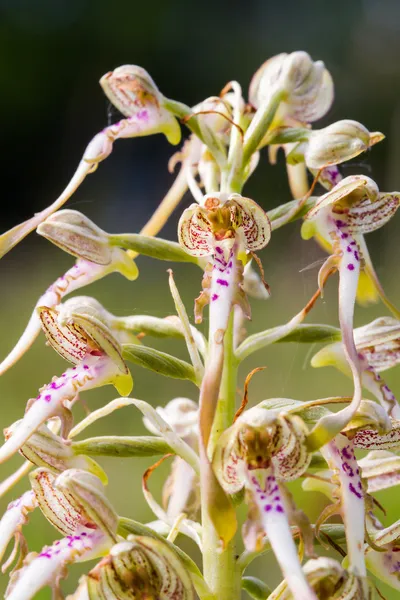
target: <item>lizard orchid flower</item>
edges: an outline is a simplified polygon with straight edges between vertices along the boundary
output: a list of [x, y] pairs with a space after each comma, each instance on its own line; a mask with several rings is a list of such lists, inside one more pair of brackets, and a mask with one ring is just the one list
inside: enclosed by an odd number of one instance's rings
[[[381, 317], [370, 323], [354, 330], [354, 339], [362, 370], [361, 378], [363, 386], [372, 393], [393, 418], [400, 419], [400, 407], [394, 395], [382, 379], [379, 373], [392, 367], [400, 362], [400, 322], [392, 317]], [[312, 359], [311, 364], [315, 367], [331, 365], [336, 367], [347, 375], [351, 374], [341, 342], [336, 342], [321, 349]]]
[[72, 316], [65, 323], [59, 318], [60, 314], [56, 309], [42, 307], [38, 308], [43, 328], [50, 345], [63, 357], [76, 365], [58, 377], [53, 378], [52, 382], [42, 388], [38, 396], [28, 402], [26, 413], [19, 425], [12, 430], [12, 434], [0, 449], [0, 462], [3, 462], [19, 450], [36, 430], [51, 417], [57, 416], [61, 418], [64, 426], [63, 434], [66, 435], [71, 424], [71, 416], [70, 409], [78, 397], [79, 392], [112, 383], [121, 395], [129, 395], [133, 384], [131, 375], [122, 357], [121, 347], [104, 321], [101, 314], [93, 315], [93, 305], [89, 311], [83, 309]]
[[104, 495], [104, 489], [99, 479], [90, 473], [75, 469], [68, 470], [57, 476], [48, 469], [38, 469], [31, 474], [30, 479], [35, 501], [45, 516], [57, 530], [66, 536], [43, 549], [39, 554], [31, 553], [25, 559], [23, 565], [13, 573], [6, 594], [6, 599], [17, 600], [29, 600], [44, 586], [49, 585], [58, 592], [59, 581], [65, 574], [65, 569], [68, 564], [94, 559], [106, 553], [118, 539], [116, 534], [118, 517]]
[[[214, 524], [222, 540], [227, 541], [233, 536], [236, 522], [233, 509], [228, 499], [224, 495], [212, 471], [207, 455], [207, 448], [217, 405], [224, 361], [224, 340], [233, 306], [237, 303], [245, 316], [250, 317], [250, 309], [244, 292], [241, 286], [243, 278], [243, 265], [246, 261], [246, 253], [262, 249], [270, 240], [270, 223], [264, 211], [253, 201], [238, 194], [226, 194], [205, 195], [200, 205], [193, 205], [184, 211], [178, 226], [178, 236], [181, 246], [190, 254], [197, 256], [210, 256], [212, 261], [206, 268], [202, 284], [203, 290], [195, 304], [195, 314], [196, 322], [201, 322], [204, 305], [210, 304], [209, 325], [209, 348], [205, 370], [200, 393], [200, 450], [203, 464], [202, 479], [208, 489], [208, 509], [211, 516], [214, 507], [220, 506], [218, 521]], [[226, 526], [229, 522], [227, 514], [233, 519], [229, 532]]]
[[351, 176], [344, 179], [331, 190], [319, 198], [315, 206], [307, 215], [302, 229], [303, 237], [307, 238], [312, 236], [317, 228], [326, 240], [332, 244], [333, 252], [321, 268], [318, 278], [321, 290], [328, 276], [335, 270], [339, 270], [339, 318], [345, 355], [352, 373], [354, 384], [354, 396], [351, 404], [326, 420], [321, 420], [311, 442], [320, 447], [342, 429], [356, 412], [361, 400], [361, 367], [353, 336], [353, 315], [361, 263], [363, 256], [359, 236], [382, 227], [393, 215], [400, 205], [400, 195], [396, 193], [388, 194], [380, 193], [374, 181], [364, 176]]
[[120, 542], [113, 546], [107, 556], [100, 561], [87, 575], [82, 577], [79, 588], [72, 596], [68, 596], [68, 600], [115, 600], [119, 599], [134, 600], [138, 598], [156, 598], [160, 600], [194, 600], [195, 596], [190, 576], [178, 554], [163, 541], [143, 536], [134, 536], [130, 535], [127, 540]]
[[41, 328], [37, 308], [41, 306], [52, 308], [58, 305], [63, 297], [70, 293], [104, 277], [113, 272], [119, 272], [129, 280], [135, 280], [138, 276], [138, 270], [134, 262], [125, 251], [120, 248], [111, 246], [108, 241], [108, 234], [100, 229], [89, 219], [80, 212], [71, 210], [62, 210], [48, 218], [38, 229], [39, 233], [63, 249], [78, 258], [74, 266], [55, 281], [39, 299], [24, 332], [13, 349], [0, 365], [0, 375], [16, 363], [31, 346], [39, 333]]
[[133, 65], [125, 65], [108, 73], [101, 78], [100, 83], [107, 97], [125, 117], [120, 121], [107, 127], [95, 136], [88, 145], [73, 177], [61, 195], [49, 206], [30, 219], [14, 227], [0, 236], [0, 257], [4, 255], [53, 213], [62, 207], [88, 175], [96, 170], [99, 163], [111, 154], [114, 142], [118, 139], [144, 136], [159, 133], [164, 133], [171, 144], [178, 144], [181, 138], [180, 126], [175, 118], [165, 107], [165, 99], [148, 73], [140, 67]]
[[295, 479], [305, 472], [311, 462], [311, 453], [307, 450], [306, 441], [308, 430], [300, 417], [280, 415], [279, 410], [267, 410], [258, 406], [243, 413], [230, 428], [223, 433], [217, 443], [213, 459], [213, 467], [223, 489], [229, 494], [233, 494], [245, 487], [250, 510], [249, 519], [242, 530], [246, 547], [253, 550], [262, 548], [264, 536], [267, 536], [291, 591], [299, 600], [316, 599], [302, 571], [290, 528], [289, 520], [293, 513], [285, 495], [287, 495], [281, 482]]

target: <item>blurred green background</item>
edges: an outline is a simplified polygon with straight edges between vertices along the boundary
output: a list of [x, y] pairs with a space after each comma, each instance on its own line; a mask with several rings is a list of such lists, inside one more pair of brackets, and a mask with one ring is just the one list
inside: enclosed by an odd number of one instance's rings
[[[188, 3], [183, 1], [142, 3], [125, 0], [0, 0], [0, 62], [3, 84], [0, 100], [2, 140], [2, 231], [23, 220], [53, 201], [69, 180], [89, 139], [109, 122], [118, 121], [118, 112], [111, 110], [97, 82], [104, 73], [122, 64], [135, 63], [147, 68], [165, 95], [192, 104], [219, 92], [228, 80], [237, 79], [246, 90], [253, 73], [266, 58], [283, 51], [306, 50], [316, 59], [322, 59], [332, 73], [336, 88], [336, 102], [320, 126], [345, 117], [359, 120], [371, 130], [382, 130], [388, 138], [344, 170], [345, 175], [358, 172], [372, 175], [384, 191], [399, 189], [400, 121], [400, 5], [397, 0], [269, 1]], [[139, 231], [173, 181], [166, 164], [173, 151], [161, 135], [148, 138], [118, 142], [111, 157], [82, 185], [67, 206], [81, 210], [109, 232]], [[72, 259], [33, 234], [0, 262], [1, 300], [0, 354], [3, 358], [21, 334], [37, 298], [52, 281], [72, 264]], [[284, 322], [302, 307], [315, 290], [317, 269], [300, 271], [323, 256], [313, 242], [301, 242], [298, 222], [276, 233], [261, 256], [273, 296], [266, 302], [253, 302], [253, 319], [247, 329], [252, 332]], [[270, 397], [286, 397], [304, 400], [351, 393], [351, 382], [333, 370], [313, 370], [308, 366], [313, 349], [289, 343], [257, 353], [242, 365], [240, 384], [254, 366], [268, 366], [251, 382], [251, 404]], [[163, 317], [174, 312], [168, 290], [166, 265], [139, 258], [140, 280], [130, 284], [116, 274], [85, 289], [115, 314], [150, 314]], [[46, 347], [42, 335], [28, 354], [0, 380], [1, 424], [5, 427], [22, 416], [27, 399], [36, 395], [36, 389], [66, 368], [64, 361]], [[144, 521], [153, 519], [140, 491], [140, 476], [152, 460], [109, 459], [101, 461], [110, 477], [109, 496], [120, 514]], [[368, 241], [376, 268], [390, 297], [397, 302], [400, 294], [398, 270], [397, 216], [382, 230], [369, 236]], [[267, 210], [290, 199], [282, 162], [271, 168], [264, 153], [257, 171], [245, 191]], [[177, 395], [196, 399], [196, 390], [190, 383], [174, 382], [133, 367], [135, 396], [161, 406]], [[126, 408], [92, 427], [86, 435], [116, 434], [129, 435], [145, 432], [138, 411]], [[201, 273], [193, 266], [174, 266], [175, 278], [190, 312], [200, 288]], [[324, 298], [310, 316], [310, 321], [337, 324], [336, 280], [331, 280]], [[30, 548], [38, 550], [58, 535], [37, 512], [26, 529]], [[251, 572], [262, 575], [272, 587], [280, 579], [276, 564], [265, 556], [254, 563]], [[326, 501], [320, 494], [303, 495], [295, 485], [296, 499], [313, 519]], [[399, 494], [395, 490], [377, 495], [387, 510], [386, 524], [398, 519]], [[85, 398], [93, 410], [117, 396], [112, 388], [86, 393]], [[381, 304], [367, 309], [357, 308], [356, 322], [358, 326], [387, 313]], [[186, 358], [184, 344], [170, 341], [153, 345]], [[396, 394], [400, 395], [400, 370], [387, 373], [386, 380]], [[175, 240], [179, 209], [162, 234]], [[63, 589], [72, 591], [81, 570], [74, 567]], [[2, 479], [22, 462], [18, 456], [1, 468]], [[27, 487], [26, 481], [1, 502], [2, 508]], [[380, 583], [379, 588], [388, 600], [399, 595]], [[153, 481], [155, 491], [166, 471], [160, 469]], [[7, 577], [1, 576], [0, 591], [5, 589]], [[36, 598], [51, 598], [48, 589]], [[84, 415], [80, 407], [76, 408], [77, 419]], [[192, 553], [193, 548], [183, 540], [183, 546]]]

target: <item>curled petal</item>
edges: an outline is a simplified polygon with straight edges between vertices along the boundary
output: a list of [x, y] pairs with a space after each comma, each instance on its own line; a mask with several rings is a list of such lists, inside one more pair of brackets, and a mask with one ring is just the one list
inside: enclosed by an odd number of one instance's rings
[[197, 204], [193, 204], [183, 212], [178, 225], [178, 240], [182, 247], [190, 254], [194, 256], [208, 256], [213, 253], [212, 238], [212, 227], [203, 210], [201, 210]]
[[384, 552], [380, 552], [369, 548], [366, 553], [366, 562], [368, 570], [376, 577], [396, 590], [400, 590], [400, 578], [399, 574], [400, 570], [399, 547], [394, 546]]
[[271, 236], [271, 225], [267, 215], [263, 209], [255, 202], [249, 198], [245, 198], [237, 194], [232, 194], [229, 198], [226, 204], [238, 208], [233, 212], [240, 217], [237, 226], [243, 233], [245, 240], [246, 249], [250, 251], [256, 251], [261, 249], [267, 245]]

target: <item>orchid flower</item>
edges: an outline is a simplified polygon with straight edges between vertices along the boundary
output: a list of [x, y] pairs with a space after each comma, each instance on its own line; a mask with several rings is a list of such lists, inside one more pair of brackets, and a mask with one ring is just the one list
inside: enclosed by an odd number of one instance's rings
[[65, 574], [65, 567], [71, 563], [89, 560], [101, 556], [107, 552], [117, 540], [117, 516], [105, 496], [102, 484], [95, 476], [87, 472], [75, 469], [68, 470], [57, 476], [48, 469], [37, 469], [30, 477], [35, 501], [45, 516], [65, 537], [44, 548], [39, 554], [31, 553], [25, 559], [23, 565], [13, 573], [6, 594], [6, 599], [17, 600], [30, 600], [43, 586], [50, 585], [57, 591], [59, 585], [59, 581]]
[[123, 598], [127, 600], [134, 600], [138, 598], [156, 598], [160, 600], [194, 600], [195, 596], [192, 583], [189, 575], [179, 556], [164, 542], [148, 537], [131, 535], [124, 541], [119, 542], [110, 549], [109, 554], [92, 569], [87, 576], [82, 577], [79, 588], [73, 595], [68, 596], [68, 600], [109, 600]]
[[393, 215], [399, 206], [400, 195], [379, 193], [377, 186], [370, 178], [362, 176], [351, 176], [344, 179], [329, 192], [320, 197], [316, 205], [308, 214], [303, 229], [304, 236], [308, 238], [309, 228], [313, 233], [315, 225], [333, 245], [333, 253], [322, 266], [319, 275], [319, 284], [321, 289], [328, 275], [337, 269], [339, 273], [339, 318], [345, 355], [352, 373], [354, 385], [354, 394], [352, 403], [347, 407], [325, 421], [320, 422], [314, 434], [314, 442], [318, 447], [330, 439], [342, 429], [355, 413], [361, 400], [361, 367], [353, 336], [353, 321], [354, 307], [362, 257], [362, 249], [359, 243], [359, 236], [383, 226]]
[[12, 429], [12, 434], [0, 449], [0, 462], [3, 462], [19, 450], [36, 430], [51, 417], [57, 416], [61, 418], [64, 424], [64, 437], [68, 432], [68, 428], [71, 424], [70, 409], [78, 397], [79, 392], [112, 383], [122, 395], [129, 395], [133, 385], [130, 373], [122, 357], [122, 350], [104, 320], [103, 314], [93, 316], [93, 305], [89, 311], [81, 310], [80, 314], [76, 314], [64, 323], [58, 319], [60, 313], [55, 309], [40, 306], [39, 312], [42, 325], [49, 343], [60, 355], [76, 365], [68, 370], [59, 377], [54, 378], [51, 383], [43, 387], [37, 397], [28, 402], [26, 413], [20, 424]]
[[129, 280], [135, 280], [138, 276], [138, 270], [135, 264], [125, 251], [120, 248], [111, 246], [107, 238], [108, 234], [96, 226], [93, 222], [78, 211], [66, 210], [58, 212], [47, 219], [38, 229], [39, 233], [60, 247], [78, 258], [75, 265], [55, 281], [38, 300], [24, 332], [13, 349], [0, 365], [0, 375], [16, 363], [31, 346], [39, 333], [41, 328], [37, 308], [44, 305], [51, 309], [57, 306], [66, 295], [104, 277], [113, 272], [119, 272]]
[[[361, 378], [363, 386], [372, 393], [393, 418], [400, 419], [400, 407], [394, 395], [382, 379], [379, 373], [396, 365], [400, 360], [400, 322], [392, 317], [381, 317], [370, 323], [354, 330], [354, 340], [362, 370]], [[311, 364], [315, 367], [331, 365], [336, 367], [347, 375], [351, 374], [346, 360], [342, 343], [336, 342], [321, 349], [312, 359]]]
[[[180, 244], [190, 254], [197, 256], [212, 256], [212, 261], [206, 268], [203, 280], [203, 290], [195, 304], [195, 314], [196, 322], [201, 322], [203, 306], [210, 303], [209, 326], [209, 351], [200, 393], [200, 450], [202, 457], [203, 468], [202, 477], [209, 489], [209, 511], [213, 512], [212, 504], [218, 503], [223, 507], [216, 529], [222, 533], [228, 522], [221, 514], [229, 513], [235, 523], [233, 511], [229, 501], [225, 498], [211, 469], [207, 456], [207, 449], [219, 394], [224, 360], [224, 340], [233, 306], [237, 303], [245, 316], [250, 317], [248, 302], [241, 286], [243, 275], [243, 265], [246, 261], [246, 252], [251, 252], [261, 249], [268, 243], [270, 236], [270, 223], [264, 211], [253, 201], [238, 194], [205, 195], [201, 205], [192, 205], [184, 211], [178, 226], [178, 236]], [[230, 530], [220, 536], [228, 541], [233, 536], [235, 524]], [[211, 501], [212, 493], [216, 497]]]
[[48, 207], [31, 218], [10, 230], [0, 236], [0, 257], [5, 254], [31, 232], [50, 215], [62, 207], [88, 175], [96, 170], [99, 163], [109, 156], [112, 151], [113, 145], [117, 139], [137, 137], [159, 133], [164, 133], [171, 144], [178, 144], [181, 138], [180, 128], [177, 121], [165, 107], [165, 100], [148, 73], [140, 67], [133, 65], [125, 65], [101, 77], [100, 83], [106, 95], [110, 100], [126, 118], [106, 128], [95, 136], [88, 145], [73, 177], [61, 195]]
[[262, 548], [263, 536], [267, 536], [289, 587], [297, 599], [316, 599], [303, 573], [292, 536], [289, 523], [291, 509], [285, 498], [285, 491], [281, 482], [297, 478], [307, 470], [311, 460], [311, 453], [307, 450], [306, 441], [308, 430], [300, 417], [281, 415], [279, 410], [270, 410], [257, 406], [245, 412], [236, 420], [235, 424], [221, 435], [217, 443], [213, 459], [213, 468], [224, 490], [229, 494], [233, 494], [245, 487], [250, 508], [249, 519], [243, 530], [244, 541], [247, 548], [253, 550]]

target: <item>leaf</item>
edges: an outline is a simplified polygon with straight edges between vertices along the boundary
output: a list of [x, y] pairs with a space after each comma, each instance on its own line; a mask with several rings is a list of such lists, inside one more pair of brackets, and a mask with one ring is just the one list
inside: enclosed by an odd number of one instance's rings
[[109, 239], [111, 245], [117, 246], [121, 248], [132, 250], [144, 255], [161, 260], [177, 262], [188, 262], [198, 264], [198, 259], [190, 255], [176, 242], [139, 234], [120, 234], [116, 235], [111, 235]]
[[125, 436], [99, 436], [72, 443], [72, 447], [75, 454], [80, 454], [96, 456], [131, 457], [146, 457], [158, 455], [162, 455], [173, 452], [171, 448], [163, 438], [152, 436], [139, 436], [135, 437]]
[[193, 366], [182, 360], [160, 351], [149, 347], [129, 344], [123, 345], [123, 357], [128, 360], [147, 369], [154, 371], [164, 376], [178, 379], [189, 380], [196, 384], [196, 376]]
[[271, 593], [271, 591], [265, 583], [259, 579], [255, 577], [249, 576], [243, 576], [242, 579], [242, 587], [250, 596], [256, 600], [265, 600]]
[[341, 340], [341, 334], [340, 329], [332, 326], [316, 324], [309, 325], [298, 325], [294, 330], [284, 337], [278, 340], [279, 343], [284, 342], [311, 343], [327, 343]]

